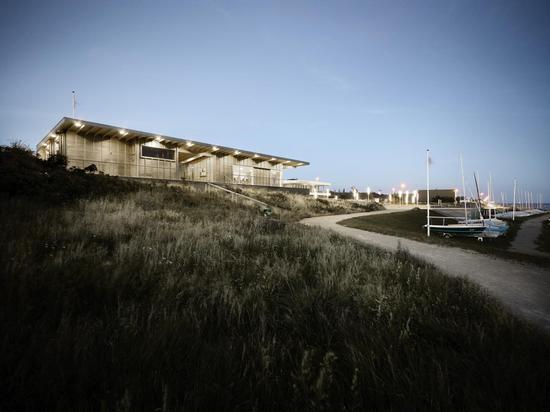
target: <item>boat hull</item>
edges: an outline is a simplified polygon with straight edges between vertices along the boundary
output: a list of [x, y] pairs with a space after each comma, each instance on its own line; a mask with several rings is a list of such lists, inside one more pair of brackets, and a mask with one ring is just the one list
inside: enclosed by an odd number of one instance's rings
[[458, 236], [477, 237], [481, 236], [486, 229], [486, 227], [482, 225], [464, 225], [459, 224], [455, 225], [430, 225], [430, 231], [435, 233], [439, 233], [446, 234], [454, 236]]

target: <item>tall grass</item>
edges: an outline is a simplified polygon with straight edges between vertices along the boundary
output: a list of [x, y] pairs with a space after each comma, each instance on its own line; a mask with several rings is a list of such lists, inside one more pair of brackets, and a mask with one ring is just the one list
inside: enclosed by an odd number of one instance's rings
[[550, 344], [548, 337], [513, 317], [470, 282], [447, 277], [403, 251], [393, 254], [362, 245], [324, 230], [263, 218], [256, 209], [231, 203], [226, 196], [165, 188], [148, 189], [81, 201], [61, 207], [36, 205], [17, 198], [2, 201], [0, 243], [0, 354], [1, 385], [0, 410], [416, 410], [540, 410], [549, 405]]

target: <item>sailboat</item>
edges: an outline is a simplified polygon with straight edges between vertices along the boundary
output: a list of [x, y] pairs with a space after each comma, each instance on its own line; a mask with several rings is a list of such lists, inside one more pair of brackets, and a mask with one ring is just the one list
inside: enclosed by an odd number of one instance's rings
[[[468, 215], [463, 167], [462, 156], [460, 156], [460, 160], [462, 179], [464, 211], [464, 217], [445, 217], [459, 222], [450, 224], [445, 225], [445, 218], [443, 218], [443, 224], [431, 224], [429, 213], [430, 208], [429, 195], [427, 201], [427, 224], [423, 226], [426, 227], [429, 235], [430, 231], [441, 234], [445, 237], [449, 238], [455, 236], [470, 237], [474, 237], [481, 241], [485, 238], [495, 238], [500, 236], [508, 231], [508, 226], [504, 221], [494, 218], [484, 219], [481, 208], [481, 201], [478, 188], [476, 175], [474, 174], [478, 196], [476, 204], [479, 214], [480, 219], [470, 219]], [[428, 163], [428, 183], [429, 181], [429, 161]]]
[[[489, 194], [488, 205], [488, 219], [484, 219], [481, 213], [480, 214], [482, 221], [486, 227], [486, 229], [483, 233], [483, 237], [492, 238], [496, 238], [506, 233], [509, 228], [508, 224], [504, 221], [496, 218], [496, 207], [493, 216], [491, 213], [494, 202], [491, 202], [491, 198], [493, 193], [492, 180], [492, 176], [490, 176], [489, 191], [488, 196]], [[474, 173], [474, 177], [476, 182], [476, 187], [478, 191], [478, 201], [481, 202], [479, 195], [479, 190], [476, 176]]]

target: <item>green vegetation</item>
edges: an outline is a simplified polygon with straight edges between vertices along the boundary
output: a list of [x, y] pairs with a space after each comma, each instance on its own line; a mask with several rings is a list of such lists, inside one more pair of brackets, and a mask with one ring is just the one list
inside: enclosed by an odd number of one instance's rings
[[[338, 223], [344, 226], [411, 239], [418, 241], [462, 248], [476, 251], [480, 253], [491, 254], [506, 258], [530, 262], [545, 266], [550, 265], [550, 260], [540, 257], [507, 251], [524, 219], [516, 219], [516, 221], [508, 221], [510, 228], [506, 236], [493, 239], [486, 239], [480, 243], [476, 238], [458, 237], [447, 239], [437, 233], [427, 238], [426, 230], [423, 226], [426, 222], [426, 211], [418, 208], [407, 211], [381, 215], [356, 217], [344, 220]], [[437, 211], [433, 210], [432, 215], [438, 216]]]
[[296, 194], [258, 189], [249, 189], [235, 188], [236, 191], [242, 193], [278, 208], [283, 219], [295, 221], [308, 217], [319, 215], [331, 215], [383, 210], [384, 206], [378, 203], [373, 202], [369, 203], [365, 202], [358, 202], [346, 200], [326, 199], [313, 199], [312, 197]]
[[[393, 254], [366, 246], [324, 230], [262, 217], [256, 208], [231, 202], [226, 195], [158, 186], [129, 185], [108, 176], [87, 176], [82, 179], [97, 179], [94, 194], [60, 204], [42, 196], [31, 201], [32, 192], [1, 198], [0, 265], [0, 360], [1, 410], [428, 410], [543, 410], [550, 402], [550, 339], [537, 329], [517, 319], [466, 279], [449, 278], [404, 252]], [[73, 188], [58, 186], [60, 198], [67, 199]], [[4, 169], [4, 152], [0, 152], [0, 170]], [[102, 193], [115, 186], [116, 192]]]
[[550, 218], [541, 223], [542, 224], [541, 233], [538, 238], [536, 242], [538, 247], [537, 249], [540, 251], [550, 253]]

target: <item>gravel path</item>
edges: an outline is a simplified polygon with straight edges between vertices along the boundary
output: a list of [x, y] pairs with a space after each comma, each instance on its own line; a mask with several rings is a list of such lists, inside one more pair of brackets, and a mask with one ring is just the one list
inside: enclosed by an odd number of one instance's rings
[[515, 313], [538, 324], [550, 332], [550, 270], [536, 266], [502, 259], [458, 248], [454, 248], [424, 243], [407, 239], [341, 226], [337, 222], [353, 217], [397, 212], [408, 209], [401, 208], [377, 212], [307, 218], [300, 222], [307, 225], [323, 227], [366, 243], [394, 251], [400, 245], [412, 254], [433, 264], [449, 275], [465, 277], [477, 283], [507, 306]]
[[548, 214], [544, 214], [535, 218], [532, 218], [522, 223], [518, 232], [513, 242], [512, 242], [510, 250], [531, 255], [550, 257], [550, 253], [547, 253], [536, 250], [536, 246], [535, 242], [542, 230], [542, 223], [550, 218]]

